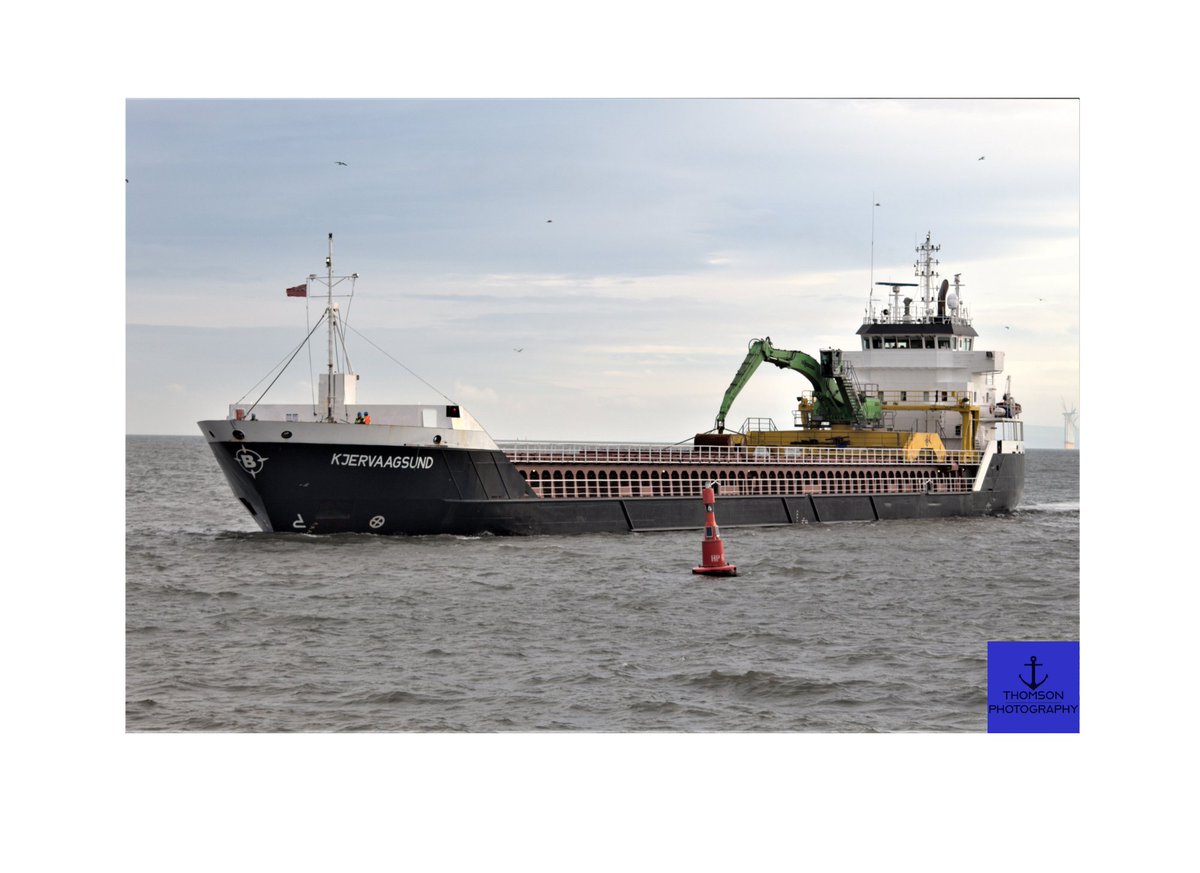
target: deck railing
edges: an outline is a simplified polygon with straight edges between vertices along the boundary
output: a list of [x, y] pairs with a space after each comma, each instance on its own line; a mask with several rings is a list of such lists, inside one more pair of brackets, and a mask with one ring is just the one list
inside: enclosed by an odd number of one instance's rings
[[947, 451], [943, 459], [929, 458], [910, 460], [903, 449], [812, 447], [683, 446], [656, 444], [572, 444], [509, 442], [498, 445], [514, 464], [562, 465], [631, 464], [660, 466], [750, 464], [776, 466], [813, 465], [844, 465], [891, 466], [921, 464], [968, 466], [979, 463], [981, 453], [974, 451]]

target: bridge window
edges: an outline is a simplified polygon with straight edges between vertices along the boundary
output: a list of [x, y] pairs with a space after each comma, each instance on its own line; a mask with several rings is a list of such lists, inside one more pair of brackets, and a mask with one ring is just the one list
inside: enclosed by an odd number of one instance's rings
[[950, 338], [946, 337], [938, 337], [938, 349], [951, 349], [951, 343]]
[[877, 336], [872, 338], [871, 342], [872, 348], [878, 349], [882, 347], [882, 339]]

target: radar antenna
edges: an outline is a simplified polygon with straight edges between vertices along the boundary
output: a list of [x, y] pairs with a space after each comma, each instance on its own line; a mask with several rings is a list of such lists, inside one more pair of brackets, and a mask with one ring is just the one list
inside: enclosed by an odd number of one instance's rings
[[891, 306], [889, 311], [885, 311], [884, 314], [889, 316], [891, 320], [898, 321], [897, 315], [900, 302], [900, 288], [907, 287], [918, 287], [916, 283], [884, 282], [880, 281], [873, 284], [892, 288], [892, 301]]

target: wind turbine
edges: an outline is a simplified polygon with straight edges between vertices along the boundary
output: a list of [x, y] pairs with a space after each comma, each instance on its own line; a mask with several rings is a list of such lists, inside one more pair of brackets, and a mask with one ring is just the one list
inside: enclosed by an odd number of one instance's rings
[[1077, 408], [1073, 408], [1068, 410], [1064, 399], [1062, 400], [1064, 423], [1064, 449], [1071, 450], [1076, 449], [1076, 445], [1078, 437], [1077, 418]]

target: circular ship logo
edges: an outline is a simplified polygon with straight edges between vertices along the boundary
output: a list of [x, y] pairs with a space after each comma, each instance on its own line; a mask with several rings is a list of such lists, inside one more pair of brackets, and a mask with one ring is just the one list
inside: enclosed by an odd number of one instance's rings
[[235, 454], [235, 459], [241, 466], [244, 471], [248, 473], [254, 478], [261, 472], [267, 459], [263, 457], [256, 452], [247, 448], [240, 448]]

